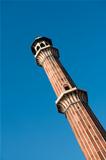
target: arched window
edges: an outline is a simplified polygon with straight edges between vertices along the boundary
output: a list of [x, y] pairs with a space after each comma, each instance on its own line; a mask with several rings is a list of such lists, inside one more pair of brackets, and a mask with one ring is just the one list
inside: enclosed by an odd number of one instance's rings
[[64, 87], [65, 90], [69, 90], [70, 88], [68, 84], [65, 84]]
[[37, 46], [37, 52], [40, 48], [40, 46]]
[[48, 45], [47, 41], [45, 44]]
[[41, 43], [40, 45], [41, 47], [45, 47], [44, 43]]

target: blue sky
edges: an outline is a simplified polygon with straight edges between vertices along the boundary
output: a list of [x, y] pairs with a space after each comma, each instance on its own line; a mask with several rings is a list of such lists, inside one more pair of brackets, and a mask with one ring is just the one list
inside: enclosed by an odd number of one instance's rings
[[2, 91], [2, 117], [1, 121], [2, 127], [1, 126], [2, 138], [2, 160], [60, 160], [58, 159], [65, 160], [71, 159], [78, 160], [84, 160], [84, 157], [69, 125], [65, 117], [57, 112], [55, 105], [56, 97], [48, 80], [42, 68], [38, 67], [35, 63], [30, 47], [33, 41], [36, 36], [46, 36], [52, 39], [54, 46], [58, 48], [60, 52], [60, 58], [63, 64], [79, 88], [87, 89], [89, 97], [89, 103], [92, 109], [102, 124], [106, 129], [106, 2], [86, 1], [50, 1], [2, 1], [2, 25], [1, 32], [2, 36], [1, 51], [2, 65], [1, 63], [2, 71], [2, 81], [1, 85]]

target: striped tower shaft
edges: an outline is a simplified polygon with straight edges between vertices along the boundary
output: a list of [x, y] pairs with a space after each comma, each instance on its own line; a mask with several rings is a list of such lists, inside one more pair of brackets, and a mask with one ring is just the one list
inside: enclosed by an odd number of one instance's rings
[[36, 58], [37, 64], [43, 67], [48, 77], [55, 92], [57, 96], [56, 104], [59, 112], [65, 114], [66, 117], [72, 129], [81, 148], [87, 160], [106, 160], [106, 133], [105, 131], [96, 117], [90, 108], [88, 104], [88, 99], [86, 91], [78, 89], [76, 85], [74, 83], [71, 78], [66, 71], [59, 60], [59, 54], [57, 49], [52, 47], [52, 45], [49, 40], [50, 39], [45, 39], [45, 37], [41, 38], [39, 38], [32, 44], [33, 48], [35, 48], [31, 50], [35, 53], [34, 50], [38, 44], [39, 42], [39, 46], [42, 42], [48, 42], [49, 45], [45, 47], [45, 45], [43, 48], [41, 47], [35, 56]]

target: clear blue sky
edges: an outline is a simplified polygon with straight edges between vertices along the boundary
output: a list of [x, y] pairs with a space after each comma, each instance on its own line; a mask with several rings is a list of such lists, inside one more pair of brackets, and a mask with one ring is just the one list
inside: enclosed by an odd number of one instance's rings
[[54, 46], [60, 50], [60, 58], [63, 64], [78, 86], [87, 90], [89, 97], [89, 103], [92, 109], [104, 127], [106, 129], [106, 2], [88, 2], [80, 1], [72, 2], [56, 1], [52, 2], [46, 1], [31, 1], [19, 1], [15, 2], [11, 1], [6, 1], [2, 2], [2, 51], [2, 97], [2, 120], [1, 118], [2, 126], [1, 130], [2, 132], [2, 155], [1, 160], [70, 160], [68, 159], [77, 160], [83, 160], [85, 159], [69, 125], [65, 117], [57, 112], [55, 105], [56, 97], [48, 80], [42, 68], [38, 67], [35, 63], [30, 47], [35, 37], [41, 35], [49, 37], [53, 40]]

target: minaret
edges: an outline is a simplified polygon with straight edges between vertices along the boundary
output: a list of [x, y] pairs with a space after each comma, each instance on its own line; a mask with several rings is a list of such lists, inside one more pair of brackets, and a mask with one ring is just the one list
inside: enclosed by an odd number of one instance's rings
[[96, 117], [92, 111], [88, 104], [88, 101], [87, 92], [78, 88], [77, 87], [59, 60], [59, 54], [58, 49], [54, 48], [51, 40], [45, 37], [37, 37], [33, 43], [31, 48], [37, 63], [39, 66], [43, 67], [46, 73], [57, 96], [56, 104], [57, 108], [60, 113], [64, 114], [68, 121], [82, 150], [87, 160], [106, 160], [106, 133], [105, 131]]

